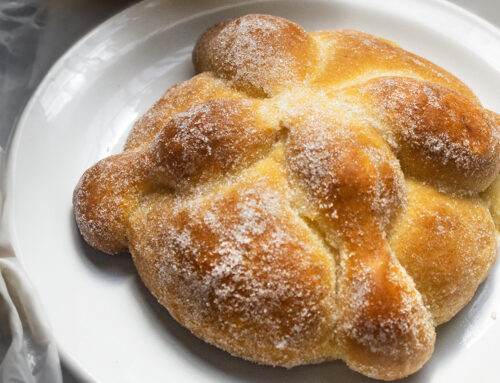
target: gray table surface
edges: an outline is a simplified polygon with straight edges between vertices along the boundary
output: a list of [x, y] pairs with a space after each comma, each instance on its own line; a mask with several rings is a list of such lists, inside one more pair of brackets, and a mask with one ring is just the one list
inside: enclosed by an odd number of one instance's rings
[[[76, 41], [94, 27], [114, 14], [139, 1], [137, 0], [0, 0], [0, 147], [4, 148], [8, 147], [9, 140], [25, 105], [36, 87], [55, 61]], [[480, 16], [500, 28], [500, 0], [450, 0], [454, 3]], [[65, 383], [81, 383], [65, 368], [63, 363], [63, 375]], [[178, 0], [182, 1], [200, 1], [198, 0]]]

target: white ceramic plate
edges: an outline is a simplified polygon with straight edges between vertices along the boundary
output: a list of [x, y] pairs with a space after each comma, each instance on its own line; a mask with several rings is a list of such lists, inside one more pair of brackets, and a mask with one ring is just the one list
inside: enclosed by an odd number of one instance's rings
[[[220, 20], [249, 13], [268, 13], [283, 16], [300, 23], [308, 30], [343, 28], [357, 29], [385, 37], [441, 65], [469, 84], [487, 107], [500, 111], [500, 32], [482, 20], [446, 2], [426, 0], [400, 1], [253, 1], [237, 2], [225, 0], [185, 1], [144, 1], [107, 21], [76, 44], [50, 71], [26, 109], [17, 129], [9, 161], [7, 209], [13, 246], [35, 285], [50, 319], [63, 356], [82, 377], [104, 383], [153, 382], [333, 382], [366, 382], [370, 380], [351, 371], [340, 361], [289, 370], [258, 366], [233, 357], [199, 340], [177, 324], [144, 288], [128, 256], [109, 257], [95, 251], [83, 243], [74, 223], [71, 204], [72, 191], [82, 172], [98, 160], [120, 150], [130, 126], [169, 86], [194, 75], [190, 60], [191, 49], [197, 38], [207, 27]], [[435, 354], [422, 370], [406, 381], [411, 382], [498, 382], [498, 345], [500, 341], [500, 269], [497, 265], [471, 302], [452, 322], [439, 328]]]

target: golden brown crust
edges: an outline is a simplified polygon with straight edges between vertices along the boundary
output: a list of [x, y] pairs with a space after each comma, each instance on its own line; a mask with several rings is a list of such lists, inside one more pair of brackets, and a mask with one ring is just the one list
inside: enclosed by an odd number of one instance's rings
[[386, 240], [386, 232], [406, 200], [402, 172], [388, 147], [374, 131], [352, 120], [348, 124], [324, 113], [315, 113], [309, 110], [294, 124], [289, 127], [287, 164], [294, 177], [305, 190], [313, 207], [318, 213], [316, 220], [324, 233], [328, 236], [337, 238], [340, 268], [337, 294], [338, 320], [336, 337], [341, 356], [352, 368], [369, 376], [386, 379], [394, 379], [402, 374], [407, 375], [418, 369], [431, 356], [435, 334], [430, 318], [411, 280], [393, 258]]
[[235, 354], [258, 362], [291, 367], [298, 364], [304, 359], [314, 362], [334, 358], [334, 349], [332, 342], [334, 303], [334, 267], [330, 257], [319, 240], [314, 237], [281, 196], [286, 192], [286, 180], [280, 163], [281, 151], [278, 147], [272, 155], [244, 172], [237, 181], [220, 185], [201, 196], [196, 195], [177, 204], [170, 200], [161, 201], [152, 208], [139, 209], [135, 217], [132, 254], [139, 272], [148, 287], [178, 320], [203, 339]]
[[234, 171], [243, 165], [256, 160], [271, 147], [277, 139], [280, 131], [276, 108], [264, 102], [241, 99], [219, 99], [196, 105], [184, 112], [179, 113], [169, 120], [146, 150], [146, 155], [151, 159], [155, 181], [177, 191], [190, 187], [201, 181], [218, 179], [229, 171]]
[[279, 17], [264, 15], [248, 15], [215, 25], [202, 35], [195, 46], [193, 53], [193, 61], [197, 72], [209, 71], [223, 78], [230, 79], [236, 87], [251, 95], [263, 96], [276, 94], [277, 92], [304, 80], [314, 64], [317, 56], [315, 43], [311, 36], [300, 26], [288, 20]]
[[175, 85], [167, 90], [163, 96], [156, 102], [154, 106], [135, 123], [133, 128], [127, 139], [124, 151], [144, 149], [154, 138], [168, 120], [178, 113], [184, 111], [194, 105], [204, 102], [221, 98], [240, 97], [238, 93], [233, 90], [227, 82], [216, 78], [208, 73], [201, 73], [191, 79]]
[[122, 153], [102, 160], [86, 171], [81, 178], [73, 194], [73, 203], [77, 225], [85, 240], [92, 246], [106, 253], [113, 254], [128, 250], [128, 217], [136, 207], [138, 190], [144, 188], [143, 158], [134, 153]]
[[313, 205], [317, 208], [330, 230], [338, 234], [341, 240], [353, 239], [362, 227], [378, 227], [378, 231], [385, 231], [404, 203], [405, 197], [403, 182], [403, 175], [395, 158], [386, 144], [373, 130], [354, 120], [342, 121], [336, 114], [316, 111], [304, 105], [304, 110], [298, 119], [287, 126], [289, 130], [287, 145], [287, 165], [306, 190]]
[[407, 209], [396, 226], [390, 241], [391, 247], [401, 264], [412, 278], [432, 316], [435, 326], [448, 321], [469, 302], [478, 286], [486, 277], [497, 257], [497, 248], [495, 228], [492, 218], [481, 201], [476, 198], [468, 198], [447, 195], [421, 183], [409, 180], [407, 186], [409, 196]]
[[[487, 203], [491, 214], [498, 229], [500, 226], [500, 177], [497, 177], [489, 187], [483, 194], [483, 197]], [[500, 114], [490, 111], [488, 111], [490, 117], [496, 130], [496, 134], [500, 136]]]
[[384, 76], [391, 74], [419, 78], [449, 87], [469, 98], [476, 99], [475, 95], [465, 84], [445, 70], [425, 59], [409, 52], [386, 40], [362, 32], [349, 30], [336, 30], [315, 32], [310, 34], [317, 40], [323, 54], [322, 66], [318, 70], [314, 83], [319, 87], [338, 87], [347, 85], [354, 82], [363, 82], [371, 78]]
[[388, 132], [392, 145], [404, 171], [410, 175], [434, 183], [437, 187], [444, 186], [451, 190], [482, 191], [487, 188], [498, 174], [500, 167], [500, 146], [497, 132], [489, 114], [476, 102], [451, 89], [435, 83], [403, 77], [382, 77], [357, 86], [358, 99], [374, 117], [384, 119], [379, 123], [387, 128], [383, 130]]
[[78, 226], [87, 243], [107, 253], [129, 250], [146, 286], [180, 323], [204, 340], [238, 356], [261, 363], [288, 367], [340, 358], [353, 369], [373, 378], [393, 380], [417, 371], [433, 353], [436, 325], [449, 319], [468, 302], [496, 259], [495, 229], [491, 214], [500, 222], [500, 126], [498, 114], [483, 109], [469, 88], [444, 70], [390, 42], [356, 31], [325, 31], [308, 34], [301, 27], [285, 19], [264, 15], [250, 15], [213, 26], [199, 39], [192, 56], [196, 69], [206, 72], [171, 88], [135, 125], [123, 153], [104, 159], [85, 172], [75, 190], [73, 202]]
[[364, 249], [360, 250], [358, 244], [348, 248], [343, 259], [343, 275], [338, 282], [339, 288], [338, 293], [340, 320], [338, 326], [339, 348], [341, 356], [351, 368], [373, 378], [391, 380], [414, 373], [429, 359], [434, 348], [435, 332], [429, 315], [411, 279], [400, 265], [393, 259], [385, 240], [380, 239], [364, 245]]

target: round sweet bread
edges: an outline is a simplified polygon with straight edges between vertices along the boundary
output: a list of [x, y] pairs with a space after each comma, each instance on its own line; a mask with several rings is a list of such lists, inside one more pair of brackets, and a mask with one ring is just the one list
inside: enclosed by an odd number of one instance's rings
[[167, 90], [163, 97], [135, 124], [122, 153], [105, 158], [85, 172], [75, 190], [73, 201], [77, 225], [88, 244], [108, 254], [129, 251], [145, 285], [177, 321], [202, 339], [237, 356], [260, 363], [287, 367], [336, 359], [343, 359], [349, 367], [372, 378], [392, 380], [414, 373], [432, 356], [436, 326], [452, 318], [470, 299], [495, 262], [497, 251], [495, 221], [500, 224], [500, 116], [483, 108], [470, 89], [448, 72], [384, 39], [347, 29], [307, 33], [302, 27], [286, 19], [265, 15], [249, 15], [215, 25], [202, 35], [194, 49], [193, 60], [198, 75]]

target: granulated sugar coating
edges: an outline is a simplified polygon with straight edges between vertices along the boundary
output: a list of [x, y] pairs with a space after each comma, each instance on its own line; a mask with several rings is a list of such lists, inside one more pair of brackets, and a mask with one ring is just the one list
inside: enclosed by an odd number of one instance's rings
[[110, 254], [129, 250], [143, 282], [173, 317], [199, 337], [233, 354], [258, 363], [287, 367], [342, 358], [350, 368], [373, 378], [391, 380], [415, 373], [430, 357], [434, 347], [436, 326], [450, 319], [468, 302], [495, 262], [497, 251], [495, 221], [500, 215], [500, 116], [484, 109], [468, 87], [439, 67], [387, 41], [357, 31], [322, 31], [309, 34], [293, 22], [273, 16], [251, 15], [214, 25], [199, 39], [192, 57], [199, 75], [171, 88], [134, 126], [123, 153], [106, 158], [85, 172], [76, 188], [73, 199], [77, 224], [87, 243]]
[[315, 42], [300, 26], [282, 18], [264, 15], [250, 16], [219, 24], [208, 30], [200, 39], [193, 53], [193, 61], [198, 71], [213, 71], [225, 78], [230, 79], [236, 87], [249, 93], [261, 96], [274, 94], [305, 79], [317, 57]]

